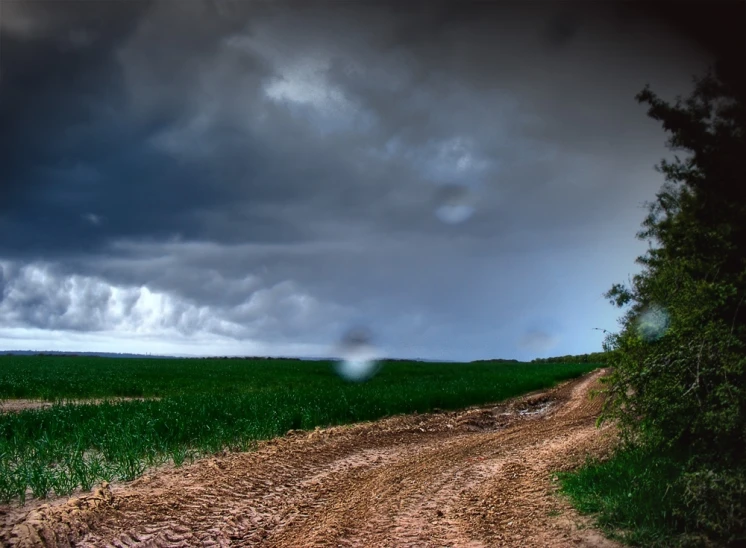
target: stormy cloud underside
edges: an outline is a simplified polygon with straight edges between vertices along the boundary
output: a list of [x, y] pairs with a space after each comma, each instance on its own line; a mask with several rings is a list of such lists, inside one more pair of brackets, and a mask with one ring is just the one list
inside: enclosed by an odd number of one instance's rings
[[[601, 328], [614, 329], [617, 312], [600, 296], [612, 283], [626, 277], [644, 246], [633, 237], [645, 210], [641, 209], [663, 182], [652, 166], [667, 153], [664, 135], [633, 97], [648, 82], [667, 99], [689, 91], [692, 77], [709, 63], [708, 52], [677, 28], [623, 4], [522, 3], [512, 4], [222, 1], [198, 2], [29, 2], [2, 0], [0, 11], [0, 348], [217, 355], [325, 355], [348, 327], [366, 325], [385, 356], [463, 360], [504, 357], [524, 358], [600, 350]], [[473, 199], [473, 214], [447, 222], [436, 214], [444, 185], [460, 185]]]

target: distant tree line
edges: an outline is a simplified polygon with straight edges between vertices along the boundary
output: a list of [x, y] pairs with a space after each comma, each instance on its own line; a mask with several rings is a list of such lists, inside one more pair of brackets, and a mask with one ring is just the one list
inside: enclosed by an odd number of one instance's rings
[[606, 364], [611, 358], [611, 352], [596, 352], [594, 353], [590, 353], [575, 355], [569, 355], [544, 358], [537, 358], [532, 360], [531, 363], [591, 363]]
[[492, 359], [476, 360], [469, 363], [520, 363], [518, 360], [514, 359], [501, 359], [497, 358], [499, 359]]
[[252, 361], [261, 360], [273, 360], [292, 361], [290, 360], [298, 361], [302, 361], [301, 358], [275, 357], [253, 356], [204, 356], [197, 359], [210, 360], [254, 360]]

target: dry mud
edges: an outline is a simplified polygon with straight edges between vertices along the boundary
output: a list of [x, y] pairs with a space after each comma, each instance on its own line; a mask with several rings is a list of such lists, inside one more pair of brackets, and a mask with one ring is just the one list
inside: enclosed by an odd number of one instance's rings
[[257, 451], [209, 458], [177, 469], [163, 469], [126, 484], [102, 487], [73, 499], [33, 503], [23, 507], [0, 507], [0, 544], [14, 547], [63, 546], [168, 547], [207, 546], [336, 547], [618, 547], [595, 531], [557, 494], [552, 472], [577, 466], [588, 455], [604, 456], [614, 443], [613, 427], [595, 428], [602, 399], [588, 397], [605, 371], [601, 370], [551, 389], [495, 405], [454, 412], [401, 416], [370, 423], [305, 432], [290, 432], [283, 438], [262, 443]]

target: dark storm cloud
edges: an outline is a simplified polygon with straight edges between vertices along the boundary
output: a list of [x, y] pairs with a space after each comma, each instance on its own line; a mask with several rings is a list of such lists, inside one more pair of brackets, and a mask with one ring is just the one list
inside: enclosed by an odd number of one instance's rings
[[[618, 4], [506, 3], [64, 2], [4, 2], [1, 32], [0, 163], [0, 259], [9, 259], [4, 276], [6, 325], [63, 330], [172, 329], [183, 335], [204, 332], [241, 340], [317, 342], [358, 319], [373, 325], [389, 347], [481, 358], [491, 348], [542, 350], [573, 322], [535, 324], [563, 306], [571, 318], [612, 281], [613, 272], [637, 253], [631, 237], [643, 212], [635, 207], [658, 188], [650, 168], [661, 156], [663, 136], [632, 99], [648, 80], [665, 95], [681, 93], [705, 60], [697, 44]], [[463, 184], [476, 205], [465, 223], [448, 225], [436, 216], [444, 185]], [[122, 314], [121, 294], [136, 300]], [[157, 321], [145, 312], [165, 307]], [[631, 236], [620, 240], [619, 226]]]
[[[380, 221], [393, 228], [439, 230], [427, 201], [431, 187], [410, 188], [410, 197], [426, 207], [398, 208], [386, 198], [419, 180], [433, 178], [423, 170], [456, 133], [471, 136], [483, 158], [500, 157], [513, 178], [499, 183], [508, 200], [520, 181], [524, 196], [535, 181], [547, 181], [545, 172], [527, 178], [507, 157], [530, 158], [541, 141], [517, 136], [535, 131], [544, 141], [578, 142], [580, 146], [619, 147], [619, 138], [597, 139], [593, 121], [601, 107], [567, 101], [567, 87], [574, 87], [581, 74], [571, 74], [554, 83], [524, 66], [537, 60], [515, 54], [532, 41], [517, 39], [510, 50], [500, 46], [500, 32], [541, 36], [545, 25], [565, 27], [579, 16], [577, 10], [551, 8], [548, 18], [534, 8], [478, 6], [457, 10], [449, 3], [425, 11], [322, 4], [291, 10], [274, 7], [227, 18], [211, 3], [169, 3], [103, 10], [95, 17], [84, 11], [54, 9], [29, 16], [42, 18], [51, 34], [37, 39], [5, 33], [3, 115], [12, 114], [2, 138], [14, 151], [2, 177], [24, 197], [5, 218], [14, 237], [9, 244], [17, 252], [37, 248], [41, 254], [96, 248], [113, 236], [165, 238], [171, 236], [229, 242], [302, 240], [304, 219], [279, 219], [277, 203], [328, 202], [314, 210], [321, 216], [333, 211], [354, 218], [375, 213], [371, 202], [379, 202]], [[284, 61], [282, 47], [287, 59], [310, 47], [331, 58], [325, 83], [338, 86], [344, 99], [328, 106], [334, 112], [348, 108], [374, 117], [373, 129], [360, 137], [341, 135], [319, 139], [312, 129], [297, 122], [317, 105], [301, 105], [295, 116], [287, 105], [262, 98], [261, 88]], [[360, 151], [392, 145], [403, 151], [402, 164], [378, 168]], [[50, 52], [50, 46], [80, 27], [99, 39], [94, 46]], [[542, 91], [539, 118], [551, 113], [560, 120], [527, 122], [520, 111], [531, 108], [536, 119], [536, 92], [549, 84], [556, 86], [556, 100]], [[372, 29], [361, 41], [346, 29], [363, 15]], [[20, 66], [50, 66], [26, 78]], [[597, 101], [612, 94], [610, 87], [591, 90]], [[503, 98], [522, 94], [529, 103], [512, 105]], [[80, 219], [89, 214], [104, 220], [94, 228]], [[238, 36], [238, 52], [225, 48], [225, 39]], [[260, 43], [251, 50], [239, 47], [241, 37]], [[620, 124], [627, 114], [620, 112], [602, 122]], [[262, 123], [245, 123], [240, 116], [265, 118]], [[233, 86], [244, 93], [237, 98], [227, 90]], [[282, 37], [272, 43], [270, 32]], [[234, 104], [215, 105], [226, 98]], [[345, 71], [339, 66], [359, 65]], [[366, 68], [380, 66], [379, 73]]]
[[[116, 54], [153, 7], [148, 3], [72, 3], [7, 3], [5, 11], [11, 6], [37, 25], [15, 27], [6, 21], [2, 35], [2, 97], [0, 115], [4, 121], [0, 134], [4, 159], [0, 168], [4, 232], [13, 236], [2, 243], [5, 253], [49, 256], [96, 249], [111, 237], [122, 236], [160, 238], [175, 236], [189, 238], [213, 236], [212, 231], [229, 241], [243, 220], [239, 218], [232, 230], [221, 230], [219, 225], [204, 233], [198, 213], [229, 204], [235, 195], [234, 189], [227, 190], [223, 182], [237, 179], [258, 181], [252, 188], [254, 198], [280, 199], [281, 195], [265, 180], [272, 175], [272, 154], [247, 133], [238, 131], [227, 122], [214, 128], [209, 141], [197, 145], [202, 152], [219, 149], [222, 156], [209, 166], [190, 155], [178, 159], [155, 148], [148, 140], [161, 131], [178, 132], [183, 106], [176, 97], [143, 116], [131, 116], [133, 97], [126, 95], [126, 83]], [[221, 34], [231, 32], [231, 24], [213, 15], [212, 19], [191, 18], [191, 27], [171, 34], [168, 48], [154, 44], [148, 56], [170, 67], [168, 95], [178, 93], [178, 85], [188, 85], [191, 62], [197, 63], [200, 55], [210, 58]], [[258, 213], [253, 220], [254, 238], [267, 239], [301, 236], [294, 229]], [[74, 30], [90, 33], [92, 42], [63, 48]], [[187, 45], [194, 50], [189, 62], [182, 61]], [[101, 220], [93, 226], [84, 220], [93, 218]], [[153, 70], [162, 75], [162, 66], [152, 66]], [[219, 21], [220, 25], [210, 27], [209, 21]]]
[[[4, 121], [0, 129], [0, 142], [3, 152], [0, 179], [5, 197], [2, 208], [6, 210], [15, 204], [10, 198], [32, 192], [35, 182], [29, 172], [32, 168], [59, 163], [62, 156], [81, 153], [81, 143], [75, 140], [75, 131], [97, 119], [96, 99], [106, 93], [109, 105], [116, 105], [118, 81], [116, 68], [111, 63], [112, 50], [125, 38], [146, 5], [142, 3], [84, 4], [4, 1], [2, 5], [2, 21], [0, 29], [0, 71], [2, 82], [0, 89], [0, 115]], [[71, 41], [77, 31], [91, 37], [87, 43]]]

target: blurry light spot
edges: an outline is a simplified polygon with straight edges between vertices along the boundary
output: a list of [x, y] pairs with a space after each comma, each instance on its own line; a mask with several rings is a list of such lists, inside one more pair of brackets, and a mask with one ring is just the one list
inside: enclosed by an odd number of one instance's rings
[[357, 328], [349, 331], [345, 334], [340, 343], [338, 349], [339, 360], [335, 365], [336, 372], [346, 380], [357, 382], [369, 380], [380, 370], [380, 364], [377, 360], [378, 354], [376, 349], [372, 342], [370, 333], [366, 329]]
[[88, 213], [84, 215], [83, 214], [84, 221], [85, 220], [91, 224], [96, 226], [100, 225], [102, 220], [100, 216], [93, 213]]
[[637, 329], [638, 335], [647, 341], [652, 341], [657, 340], [664, 336], [668, 329], [670, 324], [670, 317], [667, 311], [663, 308], [657, 305], [653, 305], [639, 315], [637, 322]]
[[448, 184], [439, 189], [436, 199], [436, 206], [435, 215], [442, 221], [451, 224], [457, 224], [465, 221], [473, 215], [475, 209], [474, 198], [468, 187], [462, 185], [452, 184]]

